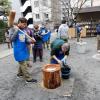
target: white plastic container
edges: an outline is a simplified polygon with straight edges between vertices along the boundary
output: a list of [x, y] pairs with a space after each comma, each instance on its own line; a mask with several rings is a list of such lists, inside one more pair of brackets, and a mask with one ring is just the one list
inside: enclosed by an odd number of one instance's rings
[[92, 56], [92, 57], [98, 61], [100, 61], [100, 53], [98, 53]]
[[77, 52], [80, 53], [86, 53], [86, 50], [87, 42], [84, 42], [80, 41], [82, 42], [77, 42]]

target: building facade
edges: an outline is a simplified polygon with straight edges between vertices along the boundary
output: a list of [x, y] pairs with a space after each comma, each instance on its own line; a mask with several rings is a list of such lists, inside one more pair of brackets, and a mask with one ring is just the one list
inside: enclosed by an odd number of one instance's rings
[[11, 3], [12, 1], [12, 9], [16, 11], [16, 15], [15, 20], [16, 21], [21, 17], [25, 17], [28, 21], [28, 26], [32, 26], [33, 25], [33, 21], [32, 12], [31, 4], [30, 0], [17, 0], [17, 3], [16, 0], [12, 0]]
[[85, 27], [85, 32], [86, 36], [95, 36], [96, 34], [96, 27], [100, 19], [99, 14], [100, 16], [100, 0], [87, 0], [84, 4], [82, 8], [80, 10], [76, 19], [76, 22], [82, 26], [83, 27]]
[[16, 0], [11, 0], [13, 1], [9, 0], [11, 1], [12, 10], [15, 10], [16, 11], [15, 22], [19, 21], [18, 20], [22, 15], [21, 11], [20, 10], [21, 4], [19, 0], [17, 0], [17, 3]]
[[51, 1], [49, 0], [31, 0], [32, 11], [33, 19], [34, 23], [44, 23], [51, 20]]
[[[56, 24], [60, 23], [62, 19], [65, 19], [70, 20], [67, 18], [71, 17], [69, 13], [70, 13], [70, 7], [75, 6], [75, 2], [77, 6], [77, 0], [21, 0], [17, 0], [17, 3], [16, 0], [11, 0], [12, 4], [12, 9], [16, 10], [16, 16], [15, 21], [17, 21], [19, 17], [24, 16], [28, 21], [28, 25], [30, 25], [30, 26], [34, 23], [39, 23], [54, 22], [52, 23]], [[92, 5], [92, 7], [95, 6], [99, 6], [100, 4], [100, 0], [87, 0], [85, 4], [84, 2], [83, 8], [91, 7]], [[80, 0], [81, 3], [82, 0]], [[69, 2], [71, 1], [71, 3]], [[61, 2], [62, 1], [64, 2]]]
[[12, 9], [16, 11], [16, 16], [15, 21], [17, 21], [19, 17], [20, 17], [24, 16], [28, 21], [28, 25], [30, 26], [34, 23], [44, 23], [50, 21], [51, 21], [51, 16], [52, 18], [51, 13], [51, 0], [17, 0], [17, 3], [16, 0], [12, 0], [11, 3], [12, 1]]

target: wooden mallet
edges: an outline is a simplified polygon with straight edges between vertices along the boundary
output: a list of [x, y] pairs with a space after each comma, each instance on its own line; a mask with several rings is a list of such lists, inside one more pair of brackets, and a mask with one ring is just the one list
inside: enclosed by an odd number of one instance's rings
[[9, 14], [8, 21], [8, 26], [11, 27], [13, 26], [16, 13], [16, 11], [15, 10], [11, 10]]

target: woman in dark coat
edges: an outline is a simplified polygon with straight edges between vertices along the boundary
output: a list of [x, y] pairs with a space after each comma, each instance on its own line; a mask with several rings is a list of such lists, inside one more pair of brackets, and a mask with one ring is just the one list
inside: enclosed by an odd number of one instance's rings
[[40, 60], [41, 63], [43, 60], [43, 44], [41, 32], [40, 33], [39, 26], [37, 25], [35, 25], [33, 31], [33, 37], [34, 37], [36, 41], [33, 47], [33, 62], [37, 62], [36, 61], [37, 56], [39, 56]]

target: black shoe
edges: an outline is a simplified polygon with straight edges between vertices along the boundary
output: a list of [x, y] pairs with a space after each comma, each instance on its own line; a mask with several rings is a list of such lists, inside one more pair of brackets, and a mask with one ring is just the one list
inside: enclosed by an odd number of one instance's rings
[[27, 65], [30, 69], [32, 66], [31, 64], [27, 64]]
[[21, 74], [17, 74], [17, 77], [22, 78], [24, 76]]
[[32, 79], [30, 80], [26, 80], [26, 82], [30, 82], [37, 83], [37, 80], [36, 79]]
[[41, 60], [40, 58], [40, 62], [43, 62], [42, 58]]
[[33, 63], [37, 62], [35, 61], [37, 60], [33, 60]]

